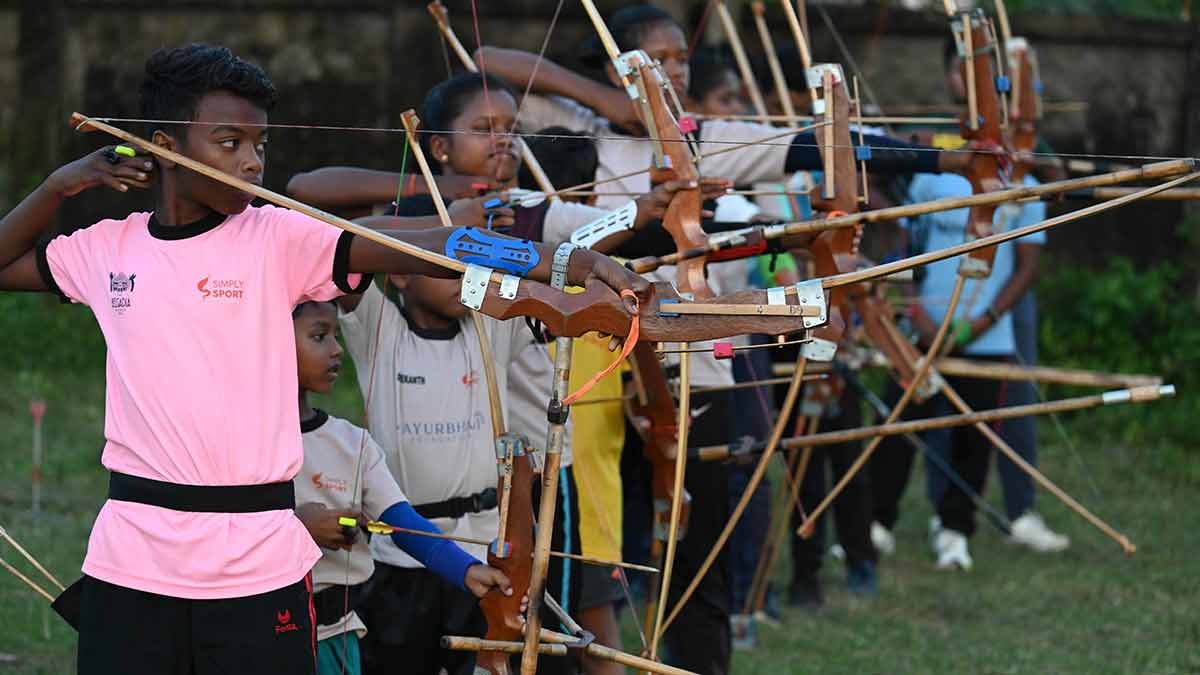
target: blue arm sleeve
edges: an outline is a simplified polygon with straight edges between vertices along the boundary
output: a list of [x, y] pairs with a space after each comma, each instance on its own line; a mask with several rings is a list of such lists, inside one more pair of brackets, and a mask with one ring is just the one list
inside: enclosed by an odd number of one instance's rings
[[[464, 580], [467, 569], [472, 565], [481, 563], [463, 550], [453, 541], [397, 532], [389, 535], [398, 547], [444, 579], [460, 588], [465, 589]], [[431, 522], [418, 514], [409, 502], [403, 501], [391, 506], [382, 514], [380, 520], [392, 526], [434, 533], [441, 533]]]
[[[889, 175], [919, 173], [937, 173], [939, 152], [925, 146], [911, 144], [888, 136], [865, 134], [863, 143], [871, 148], [871, 158], [867, 160], [867, 171]], [[785, 169], [788, 173], [804, 170], [821, 170], [823, 166], [818, 148], [819, 143], [815, 134], [811, 132], [794, 135], [785, 164]], [[856, 145], [859, 139], [856, 133], [852, 135]]]

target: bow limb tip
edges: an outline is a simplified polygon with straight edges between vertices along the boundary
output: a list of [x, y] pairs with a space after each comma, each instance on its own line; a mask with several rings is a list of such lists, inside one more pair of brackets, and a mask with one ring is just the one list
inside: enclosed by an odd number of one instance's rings
[[72, 129], [78, 132], [85, 133], [89, 133], [97, 130], [89, 125], [91, 118], [88, 117], [78, 112], [73, 112], [70, 117], [69, 122]]

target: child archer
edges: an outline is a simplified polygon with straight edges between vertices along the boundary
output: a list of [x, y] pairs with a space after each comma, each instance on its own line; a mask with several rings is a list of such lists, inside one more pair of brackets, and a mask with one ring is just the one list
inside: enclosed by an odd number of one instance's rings
[[[308, 573], [321, 554], [296, 515], [292, 481], [303, 461], [296, 397], [297, 381], [294, 340], [290, 311], [304, 300], [329, 300], [369, 282], [360, 273], [379, 272], [449, 275], [446, 271], [285, 209], [250, 206], [251, 196], [160, 159], [150, 168], [143, 156], [108, 162], [110, 147], [59, 168], [0, 222], [0, 289], [50, 292], [91, 307], [107, 343], [106, 440], [101, 463], [111, 472], [109, 495], [93, 526], [80, 584], [78, 673], [138, 673], [315, 672], [315, 640]], [[148, 61], [141, 89], [142, 117], [151, 121], [152, 142], [252, 183], [263, 182], [268, 115], [277, 93], [265, 72], [221, 47], [195, 45], [156, 52]], [[148, 186], [153, 172], [158, 176], [156, 210], [98, 223], [34, 248], [65, 198], [97, 186]], [[618, 289], [644, 290], [644, 284], [603, 256], [576, 250], [567, 269], [571, 284], [595, 277]], [[423, 248], [442, 251], [451, 232], [443, 230], [394, 234]], [[554, 252], [541, 245], [528, 277], [548, 279]]]
[[[357, 675], [361, 672], [358, 639], [367, 629], [353, 610], [353, 601], [375, 568], [367, 542], [355, 536], [356, 530], [341, 526], [340, 517], [376, 519], [400, 528], [438, 533], [437, 527], [416, 512], [387, 468], [383, 451], [361, 428], [310, 406], [307, 393], [328, 393], [339, 375], [343, 350], [336, 339], [337, 309], [333, 303], [305, 302], [293, 311], [299, 382], [299, 409], [305, 464], [294, 482], [300, 504], [296, 512], [317, 543], [326, 549], [313, 570], [314, 606], [318, 635], [317, 659], [319, 675]], [[511, 586], [505, 574], [480, 562], [451, 541], [398, 532], [390, 535], [393, 543], [449, 583], [481, 597], [494, 588], [511, 595]], [[348, 551], [349, 560], [336, 552], [340, 549]]]

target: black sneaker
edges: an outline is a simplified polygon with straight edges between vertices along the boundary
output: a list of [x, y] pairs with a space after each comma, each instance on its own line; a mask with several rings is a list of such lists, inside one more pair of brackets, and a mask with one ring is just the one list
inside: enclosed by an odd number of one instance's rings
[[824, 604], [818, 577], [814, 576], [804, 577], [794, 580], [789, 590], [788, 597], [789, 605], [804, 609], [818, 609]]

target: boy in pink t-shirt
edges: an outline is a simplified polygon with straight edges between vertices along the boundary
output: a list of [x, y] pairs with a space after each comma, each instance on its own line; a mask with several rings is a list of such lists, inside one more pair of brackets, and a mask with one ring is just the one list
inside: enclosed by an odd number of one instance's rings
[[[310, 570], [321, 554], [294, 513], [293, 479], [303, 462], [296, 397], [297, 373], [291, 310], [301, 302], [327, 300], [363, 287], [368, 272], [447, 274], [443, 270], [283, 208], [250, 206], [251, 196], [162, 160], [153, 165], [146, 156], [122, 157], [109, 147], [60, 168], [0, 221], [0, 289], [54, 292], [91, 308], [108, 344], [104, 464], [111, 473], [109, 498], [96, 518], [78, 585], [79, 673], [141, 673], [314, 672]], [[276, 91], [264, 72], [220, 47], [193, 45], [156, 52], [148, 61], [141, 90], [143, 119], [182, 121], [151, 123], [154, 142], [254, 184], [263, 181], [268, 116]], [[94, 224], [34, 249], [64, 199], [101, 184], [120, 191], [149, 185], [157, 172], [156, 210]], [[571, 284], [595, 276], [616, 289], [643, 289], [638, 279], [604, 257], [577, 250], [567, 266]], [[443, 250], [449, 231], [394, 232], [397, 237], [431, 250]], [[540, 247], [529, 278], [548, 279], [553, 251]]]

